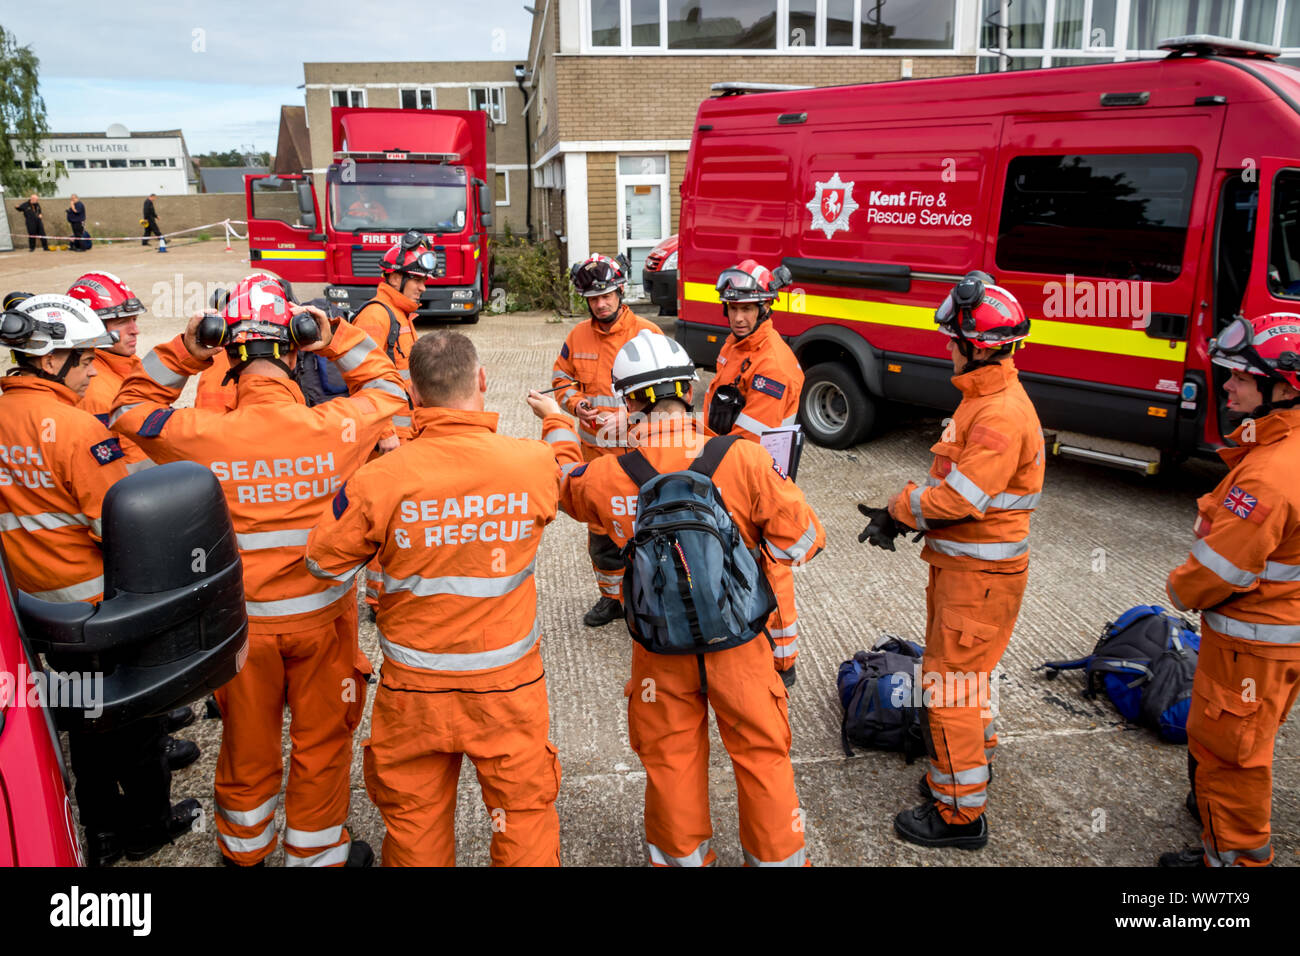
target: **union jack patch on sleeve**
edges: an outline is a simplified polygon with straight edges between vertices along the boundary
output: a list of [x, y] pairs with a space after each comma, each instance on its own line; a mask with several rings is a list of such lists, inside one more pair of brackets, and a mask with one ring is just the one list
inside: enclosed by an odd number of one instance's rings
[[1255, 510], [1259, 503], [1257, 498], [1238, 486], [1233, 486], [1223, 502], [1223, 506], [1240, 518], [1249, 518]]
[[96, 461], [103, 466], [123, 457], [124, 453], [121, 448], [119, 438], [113, 437], [91, 446], [90, 450]]
[[781, 479], [783, 481], [788, 480], [788, 475], [774, 460], [772, 463], [772, 468]]

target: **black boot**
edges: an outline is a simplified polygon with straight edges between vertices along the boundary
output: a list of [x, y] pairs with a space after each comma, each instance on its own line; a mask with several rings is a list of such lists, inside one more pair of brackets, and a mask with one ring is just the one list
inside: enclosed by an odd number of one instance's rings
[[583, 617], [583, 623], [589, 627], [599, 627], [624, 617], [623, 607], [620, 601], [603, 595], [598, 601]]
[[927, 847], [955, 847], [967, 850], [975, 850], [984, 847], [988, 840], [988, 823], [983, 813], [976, 821], [966, 824], [950, 824], [943, 820], [932, 800], [920, 806], [896, 815], [894, 826], [896, 833], [905, 840]]
[[1204, 857], [1204, 849], [1200, 844], [1187, 847], [1180, 851], [1164, 853], [1159, 857], [1159, 866], [1169, 868], [1197, 868], [1205, 866]]
[[350, 847], [348, 859], [344, 868], [365, 868], [374, 866], [375, 856], [373, 850], [367, 842], [353, 840]]
[[196, 718], [193, 709], [187, 705], [171, 711], [166, 714], [166, 722], [164, 728], [165, 733], [171, 734], [193, 723]]
[[91, 867], [106, 867], [111, 865], [121, 858], [124, 852], [121, 840], [115, 831], [86, 832], [86, 866]]
[[[928, 781], [927, 773], [923, 773], [918, 786], [918, 792], [923, 799], [933, 800], [934, 796]], [[989, 775], [987, 785], [991, 785], [993, 777], [993, 765], [991, 761], [988, 763]]]
[[178, 771], [193, 764], [200, 757], [200, 751], [197, 745], [191, 741], [169, 737], [164, 737], [163, 746], [169, 769], [173, 771]]
[[199, 801], [191, 798], [182, 801], [172, 806], [166, 823], [162, 826], [140, 831], [127, 837], [126, 844], [126, 856], [128, 860], [139, 861], [149, 858], [164, 846], [170, 844], [174, 838], [189, 832], [201, 812]]

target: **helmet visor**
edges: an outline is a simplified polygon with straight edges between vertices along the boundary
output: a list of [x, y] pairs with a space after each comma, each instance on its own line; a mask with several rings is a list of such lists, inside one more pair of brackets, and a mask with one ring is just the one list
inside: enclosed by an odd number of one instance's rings
[[1244, 352], [1253, 342], [1253, 329], [1250, 323], [1244, 317], [1238, 317], [1222, 330], [1218, 336], [1211, 340], [1210, 347], [1211, 355], [1236, 356]]
[[740, 269], [728, 268], [719, 275], [715, 287], [722, 300], [734, 302], [753, 302], [776, 299], [776, 293], [764, 288], [754, 276]]

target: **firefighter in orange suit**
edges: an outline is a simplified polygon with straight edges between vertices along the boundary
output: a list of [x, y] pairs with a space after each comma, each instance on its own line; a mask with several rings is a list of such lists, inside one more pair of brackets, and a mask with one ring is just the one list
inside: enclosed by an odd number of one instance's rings
[[[211, 364], [200, 373], [197, 380], [194, 407], [222, 412], [235, 408], [237, 400], [237, 384], [230, 373], [231, 367], [230, 356], [224, 351], [217, 351], [211, 358]], [[223, 312], [232, 292], [249, 285], [268, 281], [279, 285], [290, 302], [297, 305], [291, 283], [269, 272], [262, 271], [249, 274], [229, 289], [223, 286], [216, 287], [210, 298], [210, 308], [217, 312]]]
[[496, 434], [498, 414], [484, 410], [487, 377], [468, 336], [441, 329], [420, 339], [409, 354], [417, 438], [365, 466], [346, 483], [308, 542], [307, 565], [314, 575], [329, 580], [346, 580], [377, 552], [385, 586], [379, 600], [378, 629], [385, 660], [364, 759], [366, 787], [388, 826], [382, 853], [384, 866], [450, 866], [455, 864], [454, 809], [463, 755], [474, 763], [492, 825], [492, 865], [558, 866], [560, 825], [554, 805], [561, 776], [555, 747], [548, 739], [549, 721], [533, 569], [543, 529], [557, 514], [561, 470], [554, 455], [562, 454], [573, 468], [582, 458], [566, 417], [555, 415], [551, 440], [564, 448]]
[[[1044, 477], [1044, 442], [1037, 414], [1019, 379], [1010, 355], [1028, 335], [1030, 323], [1016, 299], [984, 273], [971, 273], [958, 284], [935, 313], [940, 329], [950, 337], [949, 349], [962, 399], [939, 442], [932, 447], [935, 456], [925, 488], [909, 482], [885, 509], [858, 508], [872, 520], [859, 539], [894, 551], [894, 536], [918, 530], [926, 541], [921, 557], [929, 563], [924, 675], [977, 674], [977, 699], [991, 686], [991, 674], [1006, 649], [1018, 615], [1027, 579], [1030, 516], [1039, 501]], [[920, 788], [926, 802], [895, 817], [897, 835], [920, 845], [978, 849], [988, 842], [988, 824], [984, 814], [996, 738], [989, 700], [971, 700], [969, 683], [944, 680], [945, 691], [927, 711], [931, 767]]]
[[[736, 434], [758, 443], [764, 431], [796, 425], [804, 374], [792, 351], [768, 320], [779, 289], [790, 282], [789, 270], [778, 268], [779, 278], [753, 260], [747, 260], [722, 272], [716, 282], [724, 313], [731, 330], [717, 357], [717, 372], [705, 394], [704, 405], [707, 427], [712, 434]], [[798, 654], [798, 622], [794, 596], [794, 577], [789, 565], [765, 559], [761, 564], [779, 606], [768, 622], [769, 633], [775, 643], [774, 661], [788, 687], [795, 684], [795, 665]]]
[[[625, 257], [612, 258], [597, 254], [571, 267], [571, 282], [585, 299], [591, 319], [571, 329], [554, 365], [552, 385], [558, 389], [558, 404], [577, 419], [577, 430], [585, 460], [590, 461], [604, 455], [617, 455], [626, 450], [618, 413], [623, 403], [614, 393], [611, 382], [612, 365], [621, 347], [643, 330], [662, 335], [657, 325], [637, 316], [622, 302], [631, 266]], [[598, 601], [583, 617], [585, 626], [599, 627], [622, 617], [621, 592], [623, 569], [622, 559], [608, 535], [594, 523], [589, 525], [588, 547], [600, 594]]]
[[[154, 349], [118, 394], [113, 429], [139, 442], [154, 461], [194, 460], [212, 469], [226, 494], [243, 562], [250, 638], [249, 661], [237, 677], [215, 692], [225, 725], [216, 774], [216, 823], [220, 849], [231, 866], [258, 864], [274, 849], [277, 837], [274, 819], [282, 775], [281, 726], [286, 700], [291, 712], [292, 755], [286, 798], [286, 865], [368, 865], [374, 856], [362, 842], [352, 844], [346, 827], [352, 735], [362, 714], [367, 663], [358, 648], [354, 582], [323, 582], [309, 574], [304, 561], [306, 542], [340, 486], [362, 463], [390, 418], [406, 404], [401, 380], [379, 346], [346, 322], [333, 326], [320, 310], [291, 306], [279, 285], [262, 281], [236, 290], [222, 314], [194, 315], [183, 335]], [[225, 413], [171, 407], [186, 383], [222, 347], [229, 351], [238, 386], [237, 408]], [[317, 351], [341, 369], [351, 396], [308, 408], [291, 376], [298, 349]]]
[[[380, 263], [381, 279], [373, 299], [358, 310], [351, 321], [382, 347], [397, 369], [410, 396], [409, 356], [416, 339], [414, 321], [428, 280], [436, 271], [436, 255], [421, 232], [413, 230], [405, 234], [400, 242], [389, 249]], [[396, 415], [377, 443], [376, 455], [392, 452], [412, 437], [412, 413], [409, 407]], [[376, 559], [367, 566], [365, 596], [372, 622], [375, 618], [382, 581], [379, 563]]]
[[[113, 345], [96, 349], [94, 366], [96, 372], [79, 406], [93, 415], [107, 427], [114, 400], [122, 382], [141, 365], [136, 353], [138, 334], [137, 317], [147, 312], [140, 300], [124, 282], [111, 273], [91, 272], [80, 276], [68, 290], [68, 295], [83, 301], [96, 312], [108, 331], [117, 333], [118, 340]], [[142, 450], [132, 441], [120, 439], [125, 464], [131, 473], [152, 464]]]
[[[117, 337], [83, 301], [62, 295], [37, 295], [9, 305], [0, 319], [0, 344], [13, 350], [15, 364], [0, 385], [0, 539], [17, 588], [38, 599], [51, 602], [100, 602], [104, 588], [103, 561], [100, 545], [102, 500], [110, 487], [128, 473], [119, 440], [89, 413], [77, 407], [95, 376], [95, 349], [113, 346]], [[92, 866], [110, 865], [125, 853], [133, 860], [143, 860], [190, 828], [200, 808], [195, 799], [169, 804], [170, 772], [163, 748], [165, 717], [147, 717], [103, 733], [71, 731], [69, 741], [79, 812], [86, 834], [87, 862]]]
[[[741, 848], [748, 865], [799, 866], [808, 863], [790, 753], [787, 689], [772, 665], [771, 645], [759, 637], [726, 649], [704, 654], [653, 654], [638, 643], [633, 645], [631, 677], [623, 690], [628, 699], [629, 738], [646, 771], [645, 826], [650, 862], [660, 866], [702, 866], [714, 862], [708, 794], [708, 710], [711, 703], [735, 772]], [[708, 438], [690, 413], [694, 365], [678, 342], [645, 330], [622, 348], [611, 371], [629, 412], [649, 416], [628, 435], [651, 466], [660, 473], [684, 470], [699, 456]], [[712, 477], [747, 548], [762, 546], [777, 560], [790, 563], [810, 559], [824, 544], [824, 530], [799, 489], [776, 468], [768, 452], [752, 442], [737, 441], [725, 452]], [[639, 487], [615, 458], [606, 456], [567, 471], [560, 506], [576, 520], [599, 524], [618, 545], [625, 545], [634, 530], [627, 503], [636, 503]], [[531, 393], [529, 400], [549, 439], [569, 437], [554, 415], [559, 407], [547, 396]]]
[[1272, 313], [1250, 321], [1238, 317], [1209, 346], [1213, 362], [1232, 370], [1225, 387], [1230, 413], [1247, 417], [1229, 437], [1235, 446], [1218, 452], [1231, 471], [1211, 493], [1199, 499], [1195, 544], [1187, 561], [1169, 575], [1166, 591], [1177, 609], [1202, 611], [1201, 640], [1187, 724], [1192, 797], [1188, 798], [1202, 825], [1202, 844], [1160, 857], [1162, 866], [1267, 866], [1273, 861], [1270, 824], [1274, 740], [1300, 691], [1300, 491], [1295, 480], [1300, 471], [1300, 314]]

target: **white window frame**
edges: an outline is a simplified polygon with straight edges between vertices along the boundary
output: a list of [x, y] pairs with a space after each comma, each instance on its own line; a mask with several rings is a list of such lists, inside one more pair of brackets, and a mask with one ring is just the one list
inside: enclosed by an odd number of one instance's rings
[[[473, 84], [468, 87], [468, 99], [469, 109], [474, 110], [474, 95], [476, 91], [486, 91], [488, 107], [485, 111], [497, 125], [506, 125], [506, 89], [504, 85], [492, 84]], [[493, 104], [494, 94], [497, 101]]]
[[505, 197], [504, 201], [498, 197], [494, 201], [495, 207], [510, 206], [510, 185], [509, 170], [494, 170], [494, 179], [496, 174], [500, 174], [504, 179], [505, 189]]
[[[330, 89], [330, 100], [331, 106], [343, 106], [349, 108], [365, 108], [367, 104], [366, 88], [353, 87], [338, 87]], [[335, 97], [340, 93], [347, 93], [348, 104], [339, 104], [335, 102]], [[360, 98], [360, 102], [359, 106], [352, 104], [353, 94], [359, 94]]]
[[[416, 109], [437, 109], [437, 92], [436, 88], [429, 86], [401, 86], [398, 91], [399, 107], [401, 106], [401, 98], [403, 93], [408, 92], [413, 92], [416, 97], [417, 104]], [[428, 92], [432, 104], [428, 107], [419, 106], [420, 94]]]
[[[591, 42], [591, 0], [578, 0], [580, 45], [579, 52], [584, 55], [624, 55], [635, 53], [675, 56], [770, 56], [774, 55], [915, 57], [970, 55], [964, 51], [960, 36], [966, 7], [974, 2], [977, 23], [983, 0], [953, 0], [953, 46], [949, 48], [895, 49], [860, 49], [862, 5], [873, 0], [853, 0], [853, 37], [852, 46], [825, 46], [826, 0], [817, 0], [816, 43], [795, 45], [789, 43], [789, 0], [777, 0], [777, 26], [775, 49], [755, 49], [719, 50], [703, 49], [673, 50], [668, 47], [667, 0], [659, 0], [659, 44], [655, 46], [631, 46], [630, 0], [619, 0], [621, 42], [618, 46], [596, 47]], [[1128, 0], [1117, 0], [1122, 5]]]

